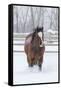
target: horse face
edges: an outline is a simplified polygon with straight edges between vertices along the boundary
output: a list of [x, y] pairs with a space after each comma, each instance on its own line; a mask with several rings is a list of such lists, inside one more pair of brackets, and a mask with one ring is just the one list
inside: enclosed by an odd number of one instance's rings
[[42, 31], [38, 32], [38, 35], [41, 39], [42, 41], [42, 32], [40, 32]]
[[43, 27], [39, 28], [41, 27], [37, 27], [36, 30], [38, 34], [38, 35], [41, 39], [42, 41], [42, 37]]

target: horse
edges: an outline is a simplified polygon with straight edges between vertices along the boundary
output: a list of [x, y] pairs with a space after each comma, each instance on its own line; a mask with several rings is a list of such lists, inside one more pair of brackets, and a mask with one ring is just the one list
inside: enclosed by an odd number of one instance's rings
[[27, 56], [27, 60], [29, 67], [33, 67], [34, 65], [38, 65], [40, 70], [42, 69], [43, 58], [45, 49], [44, 40], [43, 31], [43, 27], [39, 28], [38, 26], [37, 28], [35, 28], [33, 33], [30, 34], [26, 37], [24, 46], [24, 50]]

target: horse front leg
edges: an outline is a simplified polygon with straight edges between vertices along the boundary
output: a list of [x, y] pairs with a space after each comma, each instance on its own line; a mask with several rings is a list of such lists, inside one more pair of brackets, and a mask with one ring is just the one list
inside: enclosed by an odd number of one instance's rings
[[31, 57], [27, 57], [27, 60], [29, 67], [33, 67], [34, 64], [33, 63], [34, 59], [31, 59]]
[[42, 66], [43, 60], [43, 56], [41, 57], [40, 58], [38, 61], [39, 70], [42, 70]]

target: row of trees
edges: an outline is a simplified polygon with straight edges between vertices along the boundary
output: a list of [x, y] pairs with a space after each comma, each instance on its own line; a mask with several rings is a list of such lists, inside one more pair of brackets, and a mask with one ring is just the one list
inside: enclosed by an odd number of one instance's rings
[[14, 32], [20, 33], [21, 32], [32, 32], [34, 27], [35, 29], [37, 26], [42, 27], [43, 26], [44, 27], [44, 31], [48, 31], [46, 30], [50, 29], [58, 31], [58, 8], [54, 8], [40, 7], [34, 7], [20, 6], [14, 6], [14, 15], [13, 13], [14, 21]]

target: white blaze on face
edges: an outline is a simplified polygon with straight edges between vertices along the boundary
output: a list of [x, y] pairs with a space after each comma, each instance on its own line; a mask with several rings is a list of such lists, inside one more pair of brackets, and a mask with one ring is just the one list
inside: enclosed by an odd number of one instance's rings
[[42, 39], [42, 32], [39, 32], [38, 35], [41, 39], [42, 41], [42, 45], [41, 43], [40, 47], [43, 47], [44, 43]]
[[41, 39], [42, 41], [42, 32], [39, 32], [38, 35]]

